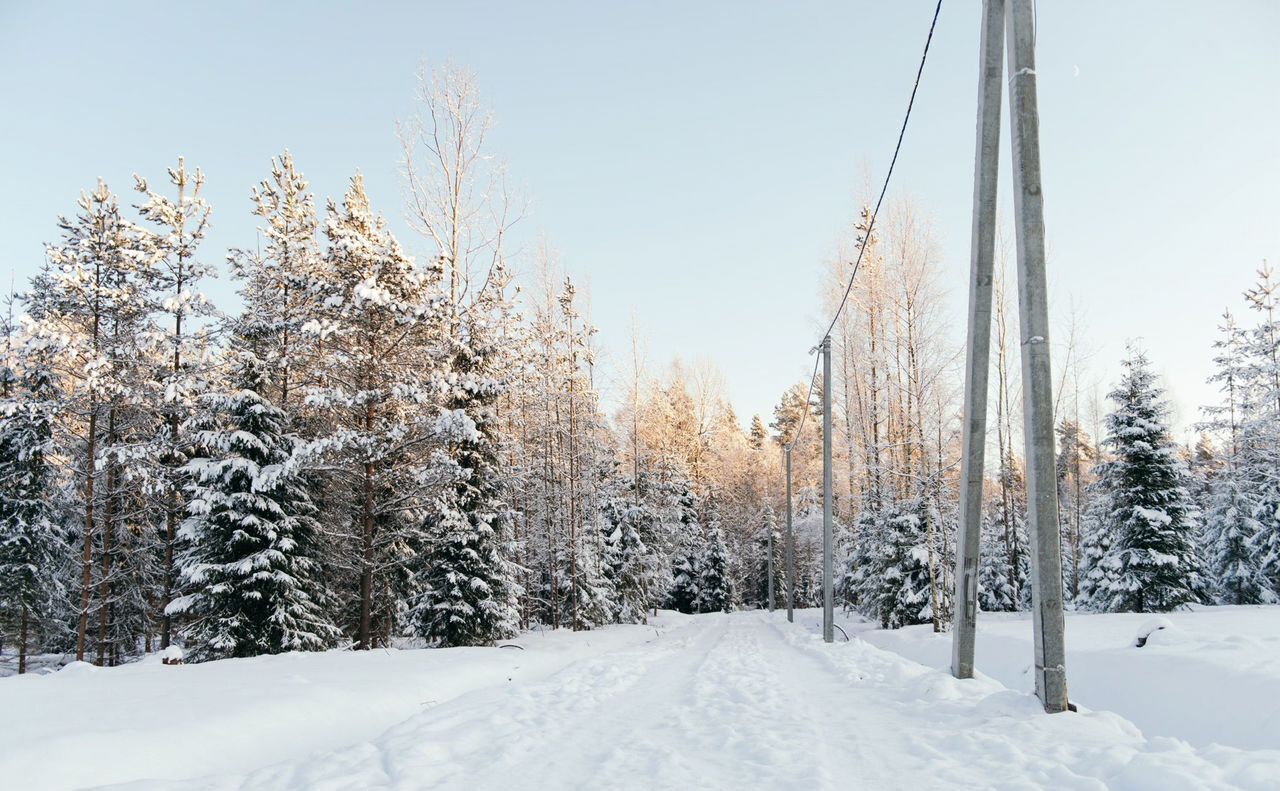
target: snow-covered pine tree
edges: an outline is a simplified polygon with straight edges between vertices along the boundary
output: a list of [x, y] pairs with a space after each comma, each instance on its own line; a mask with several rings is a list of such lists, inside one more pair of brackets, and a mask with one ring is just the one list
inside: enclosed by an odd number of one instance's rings
[[1269, 428], [1267, 421], [1254, 422], [1258, 404], [1252, 384], [1256, 370], [1246, 354], [1250, 340], [1228, 311], [1220, 328], [1223, 336], [1214, 343], [1216, 369], [1209, 381], [1218, 385], [1224, 400], [1221, 404], [1203, 408], [1207, 418], [1200, 427], [1218, 434], [1224, 443], [1221, 462], [1205, 471], [1202, 488], [1206, 490], [1201, 545], [1215, 600], [1224, 604], [1255, 604], [1275, 600], [1275, 594], [1260, 573], [1258, 552], [1255, 543], [1263, 527], [1256, 515], [1256, 492], [1251, 484], [1266, 478], [1266, 471], [1257, 469], [1259, 451], [1264, 455], [1268, 440], [1255, 432]]
[[475, 431], [472, 421], [459, 421], [451, 410], [440, 415], [436, 408], [446, 383], [441, 374], [440, 302], [429, 297], [427, 277], [403, 251], [381, 217], [373, 214], [361, 175], [354, 176], [340, 208], [330, 201], [325, 229], [329, 244], [320, 270], [308, 279], [308, 321], [301, 327], [314, 363], [305, 399], [316, 424], [308, 449], [328, 479], [326, 515], [344, 537], [355, 568], [338, 595], [344, 595], [344, 628], [350, 628], [362, 650], [387, 640], [414, 593], [408, 569], [425, 544], [422, 515], [447, 483], [460, 476], [456, 465], [432, 452]]
[[191, 656], [198, 660], [326, 649], [334, 644], [339, 632], [326, 611], [331, 600], [318, 563], [320, 527], [315, 519], [315, 509], [292, 464], [294, 445], [285, 414], [260, 394], [271, 391], [268, 370], [250, 351], [238, 354], [230, 390], [204, 397], [213, 424], [193, 438], [206, 457], [192, 458], [183, 471], [190, 477], [188, 515], [181, 527], [180, 573], [190, 592], [175, 599], [168, 610], [187, 619], [184, 633]]
[[569, 279], [559, 277], [548, 249], [541, 249], [540, 284], [524, 336], [529, 342], [528, 348], [508, 350], [526, 358], [525, 366], [508, 365], [503, 380], [513, 381], [509, 410], [518, 417], [520, 428], [517, 439], [520, 476], [509, 483], [522, 527], [518, 550], [529, 584], [521, 610], [554, 628], [566, 625], [579, 630], [610, 622], [616, 609], [604, 559], [606, 539], [617, 525], [598, 523], [602, 483], [611, 476], [612, 454], [593, 382], [595, 328], [578, 312], [576, 288]]
[[[797, 607], [816, 607], [822, 605], [822, 571], [823, 513], [820, 493], [813, 486], [806, 486], [795, 495], [793, 522], [795, 581], [795, 602]], [[868, 549], [875, 552], [875, 545], [871, 544]]]
[[[1249, 565], [1256, 566], [1251, 585], [1260, 600], [1273, 601], [1280, 599], [1280, 444], [1280, 428], [1263, 417], [1244, 425], [1241, 431], [1241, 450], [1236, 471], [1240, 484], [1242, 499], [1248, 508], [1249, 526], [1244, 530], [1248, 544]], [[1225, 557], [1231, 557], [1238, 553], [1239, 549], [1223, 547]], [[1245, 568], [1237, 568], [1236, 573], [1245, 573]]]
[[[83, 661], [91, 645], [91, 620], [96, 621], [97, 663], [104, 664], [133, 651], [150, 638], [154, 576], [154, 522], [144, 493], [148, 458], [135, 452], [155, 435], [155, 417], [139, 405], [151, 402], [146, 393], [153, 385], [154, 361], [146, 356], [147, 339], [155, 337], [147, 296], [153, 259], [146, 235], [122, 215], [116, 197], [101, 180], [93, 191], [81, 193], [78, 215], [58, 220], [62, 239], [48, 248], [47, 264], [25, 297], [34, 335], [59, 342], [52, 366], [60, 393], [54, 429], [78, 492], [70, 508], [79, 524], [73, 537], [79, 559], [76, 658]], [[148, 528], [139, 531], [125, 529], [125, 523]]]
[[148, 239], [153, 259], [150, 297], [162, 316], [159, 329], [163, 336], [159, 343], [155, 393], [160, 400], [150, 406], [163, 418], [155, 439], [156, 485], [164, 517], [162, 574], [163, 586], [158, 608], [161, 614], [160, 648], [167, 648], [171, 639], [171, 619], [166, 606], [173, 599], [177, 575], [174, 556], [177, 527], [186, 509], [183, 470], [192, 448], [183, 433], [183, 427], [194, 410], [198, 394], [209, 389], [212, 373], [208, 351], [210, 344], [200, 320], [213, 314], [213, 308], [200, 290], [202, 280], [216, 272], [195, 257], [208, 228], [211, 209], [200, 195], [205, 175], [198, 169], [189, 173], [181, 156], [177, 167], [168, 169], [169, 182], [176, 188], [176, 199], [152, 191], [145, 180], [135, 175], [136, 189], [147, 198], [139, 208], [140, 216], [157, 226]]
[[232, 274], [242, 281], [240, 294], [245, 306], [239, 329], [240, 334], [272, 372], [272, 401], [291, 418], [308, 375], [310, 355], [303, 353], [304, 335], [302, 327], [310, 317], [311, 280], [321, 274], [321, 257], [316, 237], [319, 224], [313, 195], [305, 178], [297, 168], [291, 154], [287, 151], [271, 160], [271, 175], [252, 190], [253, 212], [262, 222], [258, 229], [265, 243], [262, 251], [234, 250], [229, 258]]
[[9, 354], [0, 370], [0, 492], [0, 628], [15, 634], [18, 651], [18, 674], [26, 673], [28, 652], [33, 636], [44, 646], [62, 633], [69, 606], [59, 571], [69, 552], [57, 520], [57, 505], [62, 493], [54, 465], [53, 412], [57, 402], [56, 385], [47, 361], [48, 339], [26, 338], [20, 353], [23, 369], [20, 377], [9, 364], [15, 355]]
[[568, 343], [566, 396], [567, 400], [567, 435], [569, 516], [570, 583], [570, 624], [577, 630], [609, 623], [616, 609], [615, 594], [602, 562], [605, 553], [604, 534], [594, 520], [600, 514], [599, 495], [600, 483], [608, 473], [607, 449], [604, 439], [606, 432], [593, 382], [595, 351], [592, 340], [597, 330], [578, 312], [576, 286], [566, 277], [558, 301]]
[[587, 525], [579, 541], [571, 571], [566, 580], [572, 588], [568, 598], [573, 604], [569, 620], [570, 627], [576, 630], [589, 629], [615, 622], [617, 611], [616, 592], [605, 559], [609, 551], [603, 535], [597, 527]]
[[1106, 509], [1098, 528], [1111, 538], [1111, 545], [1099, 562], [1111, 576], [1100, 589], [1093, 592], [1093, 602], [1109, 612], [1162, 612], [1174, 610], [1201, 599], [1205, 584], [1195, 548], [1196, 512], [1187, 490], [1188, 474], [1165, 422], [1166, 407], [1144, 352], [1133, 350], [1123, 362], [1125, 373], [1118, 387], [1108, 395], [1116, 407], [1106, 418], [1107, 436], [1105, 443], [1114, 457], [1098, 466], [1099, 487], [1105, 492]]
[[1096, 453], [1091, 439], [1075, 420], [1062, 419], [1057, 429], [1059, 451], [1056, 462], [1059, 500], [1061, 543], [1063, 554], [1063, 571], [1065, 594], [1072, 599], [1078, 595], [1083, 569], [1083, 515], [1087, 508], [1088, 470], [1096, 461]]
[[1247, 493], [1252, 517], [1256, 522], [1256, 533], [1249, 540], [1257, 565], [1258, 585], [1268, 588], [1273, 597], [1280, 598], [1280, 301], [1280, 287], [1268, 263], [1264, 260], [1255, 286], [1245, 294], [1251, 308], [1260, 315], [1261, 322], [1244, 336], [1243, 350], [1246, 386], [1240, 430], [1240, 445], [1236, 467], [1243, 490]]
[[769, 561], [770, 537], [772, 537], [773, 603], [774, 608], [785, 602], [785, 552], [784, 537], [778, 526], [778, 520], [772, 507], [767, 505], [762, 509], [759, 521], [759, 528], [752, 540], [748, 579], [751, 587], [747, 604], [769, 609], [770, 605], [768, 594], [769, 588]]
[[762, 451], [768, 446], [769, 434], [759, 414], [753, 415], [748, 435], [748, 442], [751, 449], [757, 451]]

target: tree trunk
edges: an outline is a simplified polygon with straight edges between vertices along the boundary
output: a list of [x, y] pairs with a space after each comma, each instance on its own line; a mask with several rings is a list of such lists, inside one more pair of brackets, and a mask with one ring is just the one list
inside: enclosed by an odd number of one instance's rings
[[21, 607], [20, 621], [18, 671], [19, 676], [27, 671], [27, 654], [29, 622], [29, 613], [25, 601]]
[[[163, 597], [159, 607], [161, 619], [160, 649], [165, 649], [170, 645], [171, 633], [171, 617], [166, 609], [172, 601], [175, 580], [174, 557], [174, 546], [176, 538], [176, 513], [181, 499], [176, 487], [171, 488], [167, 498], [164, 559], [165, 569], [165, 580]], [[175, 416], [173, 422], [174, 437], [176, 437], [177, 421]]]
[[367, 462], [364, 466], [363, 500], [362, 509], [363, 535], [363, 549], [360, 582], [360, 598], [359, 649], [366, 650], [371, 648], [371, 628], [374, 546], [373, 489], [373, 481], [375, 468], [373, 462]]
[[95, 473], [97, 408], [96, 398], [91, 396], [88, 424], [88, 439], [85, 457], [86, 480], [84, 489], [85, 495], [85, 513], [84, 526], [80, 608], [77, 632], [76, 661], [84, 661], [88, 623], [88, 614], [91, 594], [93, 561], [92, 544], [94, 537], [94, 511], [95, 495], [94, 491]]
[[[98, 631], [98, 644], [96, 664], [101, 667], [106, 664], [108, 641], [107, 635], [111, 613], [110, 604], [112, 596], [112, 543], [116, 506], [116, 492], [117, 484], [116, 465], [114, 461], [109, 461], [107, 470], [105, 507], [102, 529], [102, 577], [99, 584], [100, 605]], [[115, 431], [115, 408], [111, 407], [108, 414], [108, 443], [113, 446], [116, 440]]]

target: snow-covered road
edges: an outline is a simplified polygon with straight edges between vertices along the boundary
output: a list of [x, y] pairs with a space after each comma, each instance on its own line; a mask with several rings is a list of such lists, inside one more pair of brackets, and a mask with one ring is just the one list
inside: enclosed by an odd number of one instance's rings
[[[988, 679], [963, 681], [860, 639], [824, 645], [816, 634], [816, 612], [804, 612], [790, 625], [781, 611], [685, 616], [665, 612], [650, 626], [621, 626], [588, 633], [528, 634], [515, 641], [526, 649], [464, 649], [296, 654], [173, 668], [147, 662], [109, 670], [79, 665], [49, 676], [0, 679], [0, 786], [43, 789], [103, 786], [137, 789], [748, 789], [1014, 788], [1109, 789], [1280, 788], [1280, 751], [1190, 744], [1173, 738], [1147, 738], [1123, 717], [1105, 711], [1044, 716], [1034, 698]], [[1208, 705], [1191, 693], [1184, 706]]]
[[[809, 628], [786, 623], [783, 613], [749, 612], [688, 618], [669, 617], [648, 643], [606, 641], [552, 673], [527, 683], [498, 683], [469, 691], [417, 713], [372, 740], [287, 761], [243, 774], [183, 782], [182, 788], [233, 789], [536, 789], [1111, 788], [1277, 788], [1280, 752], [1193, 747], [1170, 738], [1147, 739], [1123, 718], [1105, 712], [1044, 716], [1033, 699], [986, 679], [964, 682], [861, 641], [824, 645]], [[172, 782], [152, 781], [128, 788], [172, 788]]]

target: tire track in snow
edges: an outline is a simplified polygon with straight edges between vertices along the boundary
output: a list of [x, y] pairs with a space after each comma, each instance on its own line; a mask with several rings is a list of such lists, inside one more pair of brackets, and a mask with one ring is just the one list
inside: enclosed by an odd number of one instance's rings
[[273, 767], [251, 774], [236, 789], [354, 788], [432, 789], [436, 788], [505, 789], [537, 786], [532, 777], [556, 778], [551, 785], [572, 788], [568, 773], [586, 769], [595, 782], [583, 787], [602, 787], [601, 767], [582, 767], [579, 755], [597, 746], [612, 746], [613, 731], [631, 724], [617, 721], [620, 715], [636, 708], [630, 700], [647, 695], [635, 689], [652, 677], [686, 678], [701, 648], [717, 638], [701, 624], [690, 620], [643, 647], [621, 650], [579, 660], [541, 682], [486, 689], [460, 697], [410, 718], [372, 742], [307, 763]]

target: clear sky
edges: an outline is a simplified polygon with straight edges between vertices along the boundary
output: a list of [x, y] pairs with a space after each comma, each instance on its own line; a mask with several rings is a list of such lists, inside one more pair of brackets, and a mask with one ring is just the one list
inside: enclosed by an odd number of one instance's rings
[[[651, 362], [708, 359], [720, 366], [739, 415], [767, 414], [785, 386], [806, 376], [820, 317], [819, 282], [838, 236], [854, 215], [865, 176], [882, 177], [933, 9], [933, 2], [363, 3], [61, 3], [2, 0], [0, 6], [0, 264], [22, 281], [38, 267], [59, 213], [72, 213], [77, 192], [101, 176], [128, 197], [133, 171], [159, 180], [180, 153], [206, 171], [216, 227], [205, 247], [208, 258], [255, 240], [248, 193], [274, 154], [288, 146], [319, 195], [339, 195], [356, 167], [410, 250], [423, 251], [402, 223], [393, 122], [411, 111], [415, 65], [451, 62], [473, 70], [497, 121], [490, 142], [532, 201], [525, 238], [545, 235], [571, 274], [589, 286], [602, 342], [615, 360], [625, 360], [631, 316], [637, 317]], [[1073, 301], [1084, 315], [1100, 375], [1110, 380], [1127, 338], [1139, 338], [1174, 392], [1178, 421], [1186, 424], [1213, 391], [1205, 383], [1218, 314], [1236, 308], [1262, 258], [1280, 258], [1280, 2], [1052, 2], [1039, 3], [1038, 66], [1052, 305], [1061, 318]], [[909, 196], [932, 217], [940, 242], [953, 331], [961, 337], [968, 259], [979, 5], [975, 0], [946, 0], [891, 195]], [[233, 290], [225, 278], [209, 289], [218, 298]]]

